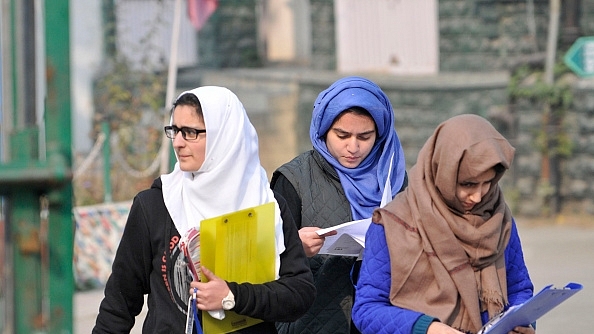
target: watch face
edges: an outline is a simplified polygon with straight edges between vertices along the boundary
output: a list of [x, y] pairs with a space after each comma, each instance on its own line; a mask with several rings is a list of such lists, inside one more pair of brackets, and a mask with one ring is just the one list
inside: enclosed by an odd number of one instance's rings
[[226, 300], [224, 299], [222, 303], [223, 304], [223, 308], [224, 310], [228, 310], [232, 309], [235, 305], [235, 302], [232, 300]]
[[231, 310], [235, 305], [235, 301], [233, 293], [230, 290], [228, 294], [228, 295], [222, 299], [222, 304], [223, 310]]

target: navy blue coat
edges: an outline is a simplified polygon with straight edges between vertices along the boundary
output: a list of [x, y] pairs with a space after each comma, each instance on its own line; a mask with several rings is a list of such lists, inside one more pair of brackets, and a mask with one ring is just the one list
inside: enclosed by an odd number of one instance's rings
[[[389, 299], [391, 280], [390, 260], [383, 225], [372, 223], [367, 231], [365, 252], [356, 289], [356, 296], [353, 310], [352, 319], [361, 332], [377, 334], [385, 333], [398, 334], [425, 334], [419, 332], [420, 326], [415, 327], [415, 323], [425, 314], [416, 311], [405, 309], [392, 305]], [[515, 221], [512, 221], [512, 227], [510, 239], [505, 251], [505, 257], [509, 306], [521, 304], [533, 295], [533, 285], [529, 276], [524, 260], [522, 248]], [[484, 311], [482, 315], [483, 324], [489, 319]]]

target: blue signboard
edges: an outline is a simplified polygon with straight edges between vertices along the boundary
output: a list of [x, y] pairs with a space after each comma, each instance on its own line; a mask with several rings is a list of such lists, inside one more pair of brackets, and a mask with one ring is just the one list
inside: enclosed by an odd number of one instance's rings
[[564, 61], [566, 65], [580, 77], [587, 77], [594, 76], [594, 36], [590, 36], [586, 37], [581, 37], [577, 39], [564, 56]]

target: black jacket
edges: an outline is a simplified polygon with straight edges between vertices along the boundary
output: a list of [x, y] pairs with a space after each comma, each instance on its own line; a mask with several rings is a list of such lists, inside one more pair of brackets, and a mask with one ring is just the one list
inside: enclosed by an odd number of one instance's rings
[[[170, 217], [163, 200], [160, 178], [157, 178], [150, 189], [140, 192], [134, 199], [120, 243], [112, 267], [112, 273], [106, 284], [104, 298], [101, 304], [93, 333], [128, 333], [134, 325], [135, 317], [141, 312], [144, 302], [144, 296], [147, 295], [148, 312], [143, 325], [143, 333], [182, 333], [185, 327], [189, 285], [179, 278], [180, 272], [187, 276], [187, 270], [175, 270], [180, 267], [179, 234]], [[263, 284], [236, 283], [228, 282], [229, 287], [235, 296], [236, 304], [233, 312], [264, 320], [264, 322], [241, 331], [239, 333], [276, 333], [274, 321], [293, 321], [306, 312], [315, 299], [315, 290], [311, 273], [294, 223], [283, 198], [275, 194], [281, 210], [286, 250], [281, 254], [280, 279]]]

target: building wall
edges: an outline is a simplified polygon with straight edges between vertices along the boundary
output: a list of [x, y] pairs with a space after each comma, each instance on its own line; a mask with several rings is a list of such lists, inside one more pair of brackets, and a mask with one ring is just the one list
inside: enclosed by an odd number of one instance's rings
[[581, 6], [580, 10], [581, 16], [579, 19], [579, 25], [581, 29], [581, 33], [586, 36], [590, 35], [594, 35], [594, 20], [591, 19], [594, 17], [594, 0], [581, 0]]
[[336, 50], [334, 16], [334, 8], [332, 0], [311, 0], [312, 39], [311, 68], [323, 70], [332, 70], [336, 69]]
[[522, 56], [544, 51], [546, 47], [548, 20], [548, 1], [534, 0], [533, 16], [526, 1], [477, 0], [477, 1], [439, 0], [440, 52], [440, 71], [487, 71], [507, 69], [522, 58]]
[[[489, 71], [505, 69], [524, 59], [528, 55], [535, 52], [543, 52], [546, 47], [548, 20], [548, 0], [534, 0], [533, 15], [529, 15], [528, 1], [482, 0], [475, 1], [441, 0], [439, 4], [439, 50], [441, 71]], [[312, 68], [330, 70], [336, 69], [336, 54], [334, 6], [334, 0], [311, 0], [312, 26]], [[582, 24], [589, 25], [589, 20], [582, 20]], [[587, 2], [582, 6], [587, 9]]]
[[219, 4], [216, 10], [198, 34], [198, 68], [258, 67], [262, 65], [262, 61], [258, 43], [257, 0], [219, 0]]
[[563, 176], [563, 180], [561, 188], [561, 194], [565, 202], [565, 208], [578, 212], [585, 212], [589, 214], [594, 214], [594, 173], [594, 79], [584, 79], [577, 81], [574, 85], [574, 102], [573, 107], [569, 114], [567, 125], [567, 132], [571, 134], [571, 141], [573, 145], [572, 155], [564, 161], [562, 166]]
[[[461, 71], [485, 72], [511, 69], [519, 63], [526, 62], [543, 61], [548, 35], [549, 13], [549, 0], [520, 1], [510, 0], [440, 0], [438, 4], [439, 46], [439, 70], [443, 72]], [[250, 67], [259, 67], [266, 63], [263, 36], [258, 36], [258, 10], [266, 0], [219, 0], [219, 7], [199, 34], [199, 66], [209, 68]], [[300, 62], [308, 64], [311, 69], [335, 70], [337, 65], [336, 54], [336, 41], [334, 0], [309, 0], [308, 8], [311, 13], [311, 48], [308, 61]], [[575, 19], [579, 35], [594, 35], [594, 0], [570, 0], [578, 6], [579, 17]], [[563, 1], [560, 26], [563, 34], [567, 3]], [[561, 52], [567, 48], [563, 43], [559, 43]]]

